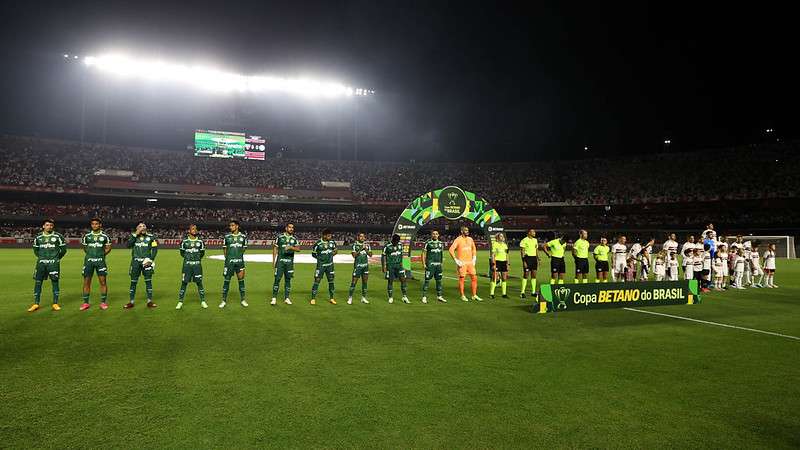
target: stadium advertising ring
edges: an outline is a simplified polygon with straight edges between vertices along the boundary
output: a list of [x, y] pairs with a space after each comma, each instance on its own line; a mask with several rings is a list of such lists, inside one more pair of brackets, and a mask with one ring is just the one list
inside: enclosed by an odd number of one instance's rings
[[440, 191], [438, 198], [438, 209], [444, 218], [451, 220], [455, 220], [461, 218], [465, 213], [467, 211], [468, 203], [466, 195], [463, 190], [455, 186], [447, 186]]

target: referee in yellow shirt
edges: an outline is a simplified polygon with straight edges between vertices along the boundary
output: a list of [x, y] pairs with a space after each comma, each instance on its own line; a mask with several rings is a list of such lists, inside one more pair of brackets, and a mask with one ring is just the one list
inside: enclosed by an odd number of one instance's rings
[[490, 298], [495, 299], [495, 290], [498, 283], [501, 284], [502, 297], [507, 299], [507, 287], [508, 273], [510, 264], [508, 260], [508, 247], [504, 233], [498, 233], [492, 245], [491, 256], [491, 261], [492, 275], [490, 285]]
[[527, 284], [530, 278], [531, 288], [531, 294], [535, 299], [538, 295], [536, 290], [538, 262], [538, 253], [539, 245], [536, 237], [536, 233], [534, 229], [527, 229], [527, 236], [520, 241], [520, 250], [523, 270], [522, 283], [520, 298], [525, 298]]
[[608, 241], [606, 237], [600, 237], [600, 244], [595, 247], [593, 254], [595, 260], [596, 282], [604, 283], [608, 282], [609, 262], [608, 258], [609, 258], [610, 249], [608, 245]]
[[589, 249], [588, 232], [585, 230], [579, 230], [579, 239], [574, 242], [572, 248], [572, 254], [575, 264], [575, 283], [588, 283], [589, 263], [588, 257], [589, 253]]
[[551, 275], [551, 285], [556, 284], [556, 280], [560, 284], [564, 284], [565, 266], [564, 256], [565, 254], [566, 244], [563, 235], [556, 235], [555, 239], [547, 242], [544, 248], [545, 253], [550, 257]]

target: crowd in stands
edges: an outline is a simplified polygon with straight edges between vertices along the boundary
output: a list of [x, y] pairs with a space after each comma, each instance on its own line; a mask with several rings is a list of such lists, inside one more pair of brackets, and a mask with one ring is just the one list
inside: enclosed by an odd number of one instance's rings
[[321, 190], [321, 181], [349, 182], [356, 200], [407, 202], [423, 192], [448, 185], [457, 185], [477, 193], [496, 205], [559, 202], [574, 204], [627, 204], [730, 199], [791, 198], [800, 194], [800, 155], [795, 144], [775, 144], [688, 153], [657, 154], [635, 157], [513, 163], [364, 162], [300, 159], [269, 159], [264, 162], [193, 157], [192, 152], [120, 147], [111, 145], [82, 147], [71, 142], [7, 136], [0, 138], [0, 185], [51, 188], [91, 188], [95, 171], [102, 169], [131, 170], [136, 181], [161, 183]]
[[96, 217], [126, 221], [144, 220], [148, 222], [155, 222], [167, 220], [204, 223], [223, 222], [234, 219], [244, 223], [276, 226], [291, 222], [295, 223], [328, 225], [335, 224], [393, 224], [399, 212], [392, 216], [379, 212], [339, 211], [335, 212], [300, 210], [247, 209], [197, 207], [120, 206], [73, 204], [38, 204], [14, 202], [0, 202], [0, 216], [35, 217], [80, 217], [87, 218]]

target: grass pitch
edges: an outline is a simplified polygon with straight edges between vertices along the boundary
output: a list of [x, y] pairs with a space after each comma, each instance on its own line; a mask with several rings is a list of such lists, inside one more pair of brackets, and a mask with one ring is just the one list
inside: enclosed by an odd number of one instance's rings
[[[174, 311], [181, 268], [177, 251], [161, 250], [154, 280], [157, 310], [144, 309], [142, 282], [136, 310], [126, 311], [129, 252], [116, 248], [109, 257], [110, 310], [99, 311], [96, 281], [90, 311], [79, 312], [81, 252], [72, 248], [62, 264], [62, 311], [24, 312], [31, 302], [33, 255], [29, 250], [0, 250], [3, 294], [0, 309], [0, 437], [2, 447], [207, 448], [282, 447], [462, 448], [533, 447], [746, 447], [795, 448], [800, 446], [799, 340], [616, 309], [537, 315], [519, 297], [519, 278], [509, 282], [511, 299], [488, 300], [487, 279], [480, 279], [483, 304], [458, 302], [455, 280], [445, 279], [447, 304], [420, 304], [420, 282], [410, 282], [411, 305], [396, 303], [386, 304], [385, 283], [373, 267], [369, 305], [344, 305], [350, 274], [348, 264], [337, 267], [337, 306], [326, 304], [327, 286], [323, 281], [317, 306], [307, 304], [313, 266], [297, 264], [292, 306], [267, 306], [272, 280], [270, 264], [248, 263], [247, 289], [250, 308], [240, 308], [234, 282], [228, 309], [219, 310], [222, 262], [206, 260], [204, 265], [209, 309], [201, 310], [194, 285], [188, 289], [185, 310]], [[800, 337], [800, 262], [779, 260], [777, 288], [707, 294], [700, 305], [656, 307], [653, 311]], [[45, 284], [42, 305], [49, 305], [50, 283]], [[513, 260], [512, 275], [519, 277], [520, 264]], [[538, 281], [547, 280], [545, 260]], [[478, 257], [480, 270], [488, 258]]]

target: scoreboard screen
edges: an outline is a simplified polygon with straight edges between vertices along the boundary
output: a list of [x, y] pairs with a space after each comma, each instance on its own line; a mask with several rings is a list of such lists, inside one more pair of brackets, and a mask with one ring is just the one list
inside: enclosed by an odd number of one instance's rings
[[210, 130], [196, 130], [194, 138], [194, 155], [201, 157], [228, 158], [261, 160], [265, 160], [266, 146], [266, 141], [263, 137], [247, 135], [245, 133]]

